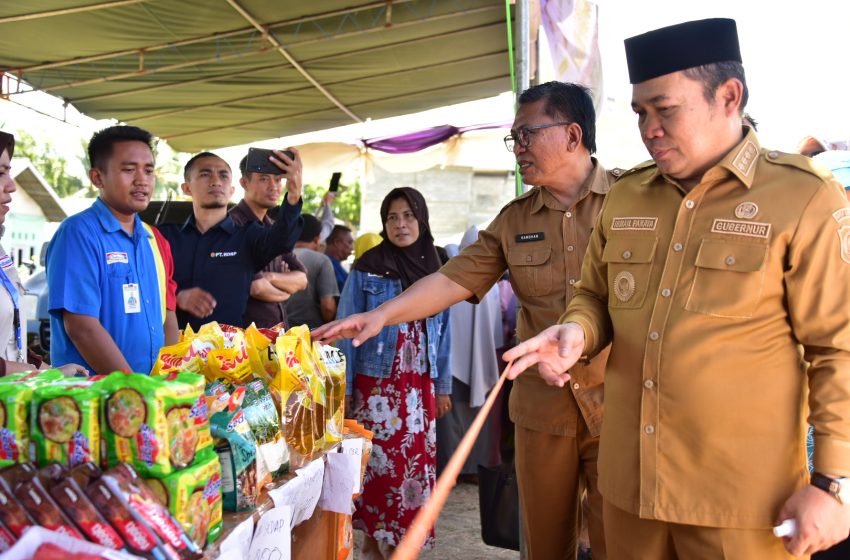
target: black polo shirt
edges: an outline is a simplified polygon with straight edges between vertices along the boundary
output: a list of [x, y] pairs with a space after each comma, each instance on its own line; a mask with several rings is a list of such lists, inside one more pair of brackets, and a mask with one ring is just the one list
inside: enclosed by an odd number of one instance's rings
[[217, 304], [211, 316], [202, 319], [177, 308], [178, 325], [182, 328], [188, 323], [196, 330], [202, 325], [212, 321], [235, 326], [244, 326], [243, 317], [250, 291], [250, 284], [255, 274], [278, 255], [292, 251], [302, 229], [300, 214], [302, 202], [290, 206], [285, 196], [277, 220], [270, 229], [254, 222], [238, 227], [229, 216], [202, 234], [196, 227], [193, 214], [181, 225], [165, 225], [158, 228], [170, 243], [174, 262], [174, 277], [178, 292], [195, 287], [199, 287], [211, 293]]

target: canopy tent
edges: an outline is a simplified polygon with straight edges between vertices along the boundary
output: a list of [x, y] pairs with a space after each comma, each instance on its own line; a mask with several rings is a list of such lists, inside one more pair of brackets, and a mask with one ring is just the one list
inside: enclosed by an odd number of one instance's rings
[[[22, 79], [36, 89], [59, 96], [94, 118], [112, 118], [149, 129], [179, 151], [197, 151], [328, 128], [491, 96], [510, 89], [505, 3], [497, 0], [389, 0], [366, 2], [351, 0], [319, 0], [309, 3], [272, 0], [42, 0], [33, 3], [0, 3], [0, 70]], [[14, 98], [27, 94], [13, 89], [9, 80], [2, 80], [3, 94]]]

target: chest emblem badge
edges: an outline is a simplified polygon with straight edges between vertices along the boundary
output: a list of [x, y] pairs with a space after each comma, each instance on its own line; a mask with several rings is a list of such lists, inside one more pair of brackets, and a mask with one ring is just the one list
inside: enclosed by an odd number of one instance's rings
[[739, 219], [750, 219], [754, 218], [757, 214], [759, 210], [758, 205], [752, 202], [743, 202], [738, 205], [735, 209], [735, 216]]
[[634, 296], [636, 289], [636, 283], [634, 275], [630, 272], [626, 271], [622, 271], [617, 274], [614, 280], [614, 292], [618, 300], [624, 303], [629, 301]]

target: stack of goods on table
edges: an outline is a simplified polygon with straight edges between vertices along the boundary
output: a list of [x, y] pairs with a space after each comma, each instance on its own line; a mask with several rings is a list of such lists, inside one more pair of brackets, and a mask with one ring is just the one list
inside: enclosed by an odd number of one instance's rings
[[178, 503], [169, 510], [141, 477], [153, 472], [168, 475], [214, 461], [204, 479], [220, 479], [218, 460], [212, 449], [201, 375], [181, 374], [168, 379], [118, 373], [89, 379], [65, 378], [61, 372], [55, 370], [0, 377], [0, 467], [0, 548], [7, 549], [31, 526], [39, 526], [74, 538], [88, 540], [109, 549], [155, 559], [196, 559], [212, 534], [221, 530], [221, 500], [218, 485], [214, 481], [202, 507], [205, 526], [199, 528], [174, 517], [179, 507], [190, 509], [189, 501]]
[[294, 327], [284, 332], [282, 327], [259, 329], [254, 326], [242, 329], [212, 322], [202, 326], [197, 333], [187, 327], [179, 343], [162, 349], [152, 374], [192, 371], [204, 375], [208, 381], [205, 390], [215, 451], [222, 465], [222, 485], [224, 510], [239, 511], [253, 509], [263, 488], [292, 465], [295, 469], [342, 441], [345, 391], [345, 360], [341, 350], [311, 342], [307, 326]]
[[[38, 525], [111, 548], [150, 558], [193, 558], [223, 533], [223, 512], [256, 509], [260, 493], [278, 476], [305, 463], [339, 443], [343, 437], [345, 359], [338, 349], [311, 342], [308, 328], [243, 329], [212, 323], [202, 326], [197, 333], [187, 328], [177, 345], [162, 348], [151, 375], [121, 373], [89, 378], [66, 378], [57, 370], [0, 377], [0, 467], [8, 467], [0, 473], [0, 509], [18, 513], [13, 517], [0, 515], [0, 551], [5, 550], [30, 526]], [[39, 501], [51, 505], [51, 515], [30, 511], [24, 499], [34, 484], [41, 488]], [[7, 499], [19, 504], [17, 509], [6, 507]]]

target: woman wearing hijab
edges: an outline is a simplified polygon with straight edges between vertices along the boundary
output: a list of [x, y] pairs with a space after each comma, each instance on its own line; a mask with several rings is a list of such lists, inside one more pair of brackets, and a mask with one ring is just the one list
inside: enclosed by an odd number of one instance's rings
[[[42, 365], [42, 359], [28, 350], [25, 345], [26, 333], [22, 327], [23, 319], [20, 306], [24, 291], [13, 262], [0, 245], [0, 321], [0, 377], [8, 374], [39, 369]], [[12, 199], [11, 194], [17, 190], [11, 175], [11, 158], [14, 152], [15, 140], [13, 135], [0, 130], [0, 239], [5, 231], [4, 223]], [[66, 375], [87, 374], [86, 370], [77, 364], [69, 364], [60, 368]]]
[[[361, 558], [373, 559], [388, 558], [434, 487], [436, 475], [436, 419], [450, 410], [451, 374], [450, 367], [448, 310], [426, 319], [383, 328], [379, 334], [355, 348], [350, 340], [338, 341], [347, 358], [347, 411], [374, 434], [372, 453], [367, 467], [363, 493], [354, 516], [354, 526], [366, 533]], [[338, 318], [371, 310], [398, 295], [419, 279], [438, 270], [440, 262], [429, 226], [427, 206], [421, 193], [410, 187], [392, 189], [384, 199], [380, 210], [383, 226], [381, 243], [364, 254], [356, 263], [341, 295]], [[425, 549], [434, 546], [433, 531], [425, 543]]]

